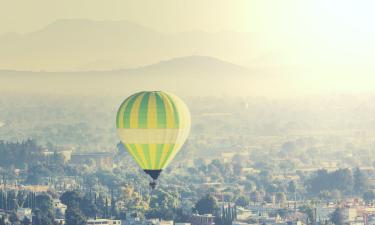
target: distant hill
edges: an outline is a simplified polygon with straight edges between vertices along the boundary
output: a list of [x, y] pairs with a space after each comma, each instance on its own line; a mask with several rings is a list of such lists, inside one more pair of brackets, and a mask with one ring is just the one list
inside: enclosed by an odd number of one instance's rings
[[260, 55], [261, 43], [254, 34], [248, 33], [224, 32], [211, 33], [192, 31], [174, 34], [165, 34], [128, 21], [95, 21], [80, 19], [64, 19], [55, 22], [38, 31], [22, 34], [12, 33], [0, 36], [0, 69], [21, 70], [51, 70], [56, 71], [79, 70], [106, 70], [137, 67], [157, 63], [162, 60], [189, 55], [205, 55], [220, 58], [227, 61], [245, 64]]
[[17, 71], [4, 70], [0, 71], [0, 90], [7, 91], [47, 93], [79, 94], [112, 95], [121, 95], [141, 90], [165, 90], [184, 95], [220, 95], [224, 94], [233, 95], [246, 94], [253, 93], [260, 88], [259, 81], [263, 78], [254, 70], [250, 70], [246, 68], [211, 57], [194, 55], [185, 57], [175, 58], [147, 66], [131, 69], [127, 69], [104, 71], [59, 72], [39, 72]]
[[176, 57], [145, 66], [129, 69], [57, 72], [0, 70], [0, 92], [27, 93], [31, 92], [44, 94], [93, 95], [101, 96], [106, 95], [127, 95], [134, 92], [144, 90], [164, 90], [186, 96], [205, 96], [209, 95], [218, 96], [224, 95], [239, 96], [257, 96], [280, 97], [295, 96], [306, 94], [316, 94], [364, 91], [373, 90], [373, 79], [358, 79], [353, 76], [346, 76], [346, 73], [364, 74], [374, 71], [367, 68], [355, 68], [349, 72], [347, 67], [340, 70], [333, 68], [325, 68], [331, 74], [329, 78], [325, 77], [326, 72], [321, 72], [314, 68], [310, 69], [286, 66], [243, 67], [214, 57], [198, 55], [191, 55], [183, 57]]
[[153, 73], [160, 72], [184, 73], [187, 71], [197, 73], [206, 73], [206, 75], [211, 75], [215, 76], [215, 73], [223, 74], [224, 73], [247, 73], [249, 70], [245, 67], [230, 63], [224, 61], [216, 58], [207, 56], [194, 55], [192, 56], [174, 58], [169, 60], [165, 60], [158, 63], [138, 68], [134, 70], [121, 70], [130, 72], [134, 71], [141, 72], [145, 72], [152, 71]]

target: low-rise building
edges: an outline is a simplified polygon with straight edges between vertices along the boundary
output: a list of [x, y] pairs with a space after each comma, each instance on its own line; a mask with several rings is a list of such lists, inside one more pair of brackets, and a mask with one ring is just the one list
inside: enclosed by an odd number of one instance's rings
[[191, 223], [176, 223], [173, 225], [191, 225]]
[[65, 219], [56, 219], [55, 217], [55, 220], [56, 224], [63, 225], [65, 225]]
[[113, 154], [109, 152], [85, 152], [81, 153], [72, 153], [70, 163], [76, 165], [81, 165], [87, 163], [93, 162], [97, 168], [102, 169], [111, 169], [113, 166]]
[[62, 203], [61, 202], [59, 199], [53, 199], [53, 205], [55, 212], [55, 214], [57, 218], [62, 218], [60, 219], [64, 218], [66, 209], [67, 209], [67, 206]]
[[213, 215], [209, 214], [200, 215], [198, 214], [193, 214], [191, 218], [191, 225], [213, 225], [215, 217]]
[[87, 221], [87, 225], [121, 225], [121, 220], [117, 220], [105, 219], [88, 219]]
[[26, 217], [31, 223], [32, 219], [32, 209], [30, 208], [18, 208], [16, 211], [17, 216], [21, 221]]
[[172, 220], [162, 220], [156, 219], [153, 219], [149, 220], [150, 223], [154, 225], [173, 225], [174, 223], [174, 221]]

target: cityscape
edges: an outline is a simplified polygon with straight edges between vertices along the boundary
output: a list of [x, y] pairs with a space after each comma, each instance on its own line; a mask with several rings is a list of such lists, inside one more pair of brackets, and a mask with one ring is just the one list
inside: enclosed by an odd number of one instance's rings
[[195, 0], [131, 1], [71, 0], [63, 1], [37, 0], [28, 2], [1, 0], [0, 14], [5, 18], [0, 23], [0, 225], [375, 225], [375, 94], [373, 73], [375, 69], [373, 63], [375, 30], [372, 25], [374, 4], [367, 1], [311, 1], [243, 0], [233, 1]]

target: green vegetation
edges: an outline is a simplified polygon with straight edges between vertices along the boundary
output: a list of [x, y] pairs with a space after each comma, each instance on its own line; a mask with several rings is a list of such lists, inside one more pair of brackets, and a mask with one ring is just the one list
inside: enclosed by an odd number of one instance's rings
[[[222, 205], [229, 208], [271, 204], [279, 208], [278, 215], [287, 215], [294, 200], [304, 203], [295, 207], [306, 214], [312, 222], [314, 204], [308, 202], [339, 202], [348, 197], [362, 197], [369, 204], [375, 201], [373, 164], [375, 160], [372, 148], [373, 139], [359, 138], [360, 134], [348, 137], [346, 131], [342, 133], [322, 129], [323, 121], [317, 119], [316, 123], [310, 123], [308, 114], [301, 115], [295, 112], [303, 109], [292, 104], [287, 107], [281, 103], [275, 103], [253, 99], [248, 100], [248, 104], [252, 110], [244, 112], [243, 100], [220, 98], [220, 104], [212, 103], [219, 99], [199, 98], [191, 102], [194, 122], [190, 139], [168, 168], [164, 170], [160, 178], [157, 190], [150, 192], [148, 178], [136, 165], [125, 148], [116, 137], [113, 122], [116, 108], [110, 106], [115, 100], [92, 99], [80, 105], [74, 99], [70, 104], [66, 99], [58, 106], [46, 100], [48, 106], [41, 111], [42, 103], [22, 102], [29, 107], [28, 114], [18, 112], [10, 113], [3, 109], [0, 113], [4, 126], [0, 128], [0, 136], [5, 140], [0, 142], [0, 178], [2, 186], [7, 186], [8, 190], [0, 192], [0, 208], [14, 212], [19, 206], [32, 208], [38, 221], [49, 223], [54, 217], [63, 218], [64, 215], [49, 213], [48, 196], [41, 197], [33, 192], [9, 190], [16, 185], [48, 185], [50, 189], [48, 195], [54, 198], [61, 197], [61, 201], [69, 206], [67, 218], [72, 223], [82, 223], [88, 218], [126, 218], [133, 215], [144, 218], [172, 219], [179, 222], [187, 222], [193, 213], [205, 214], [209, 213], [215, 215], [218, 224], [229, 225], [234, 217], [222, 209]], [[66, 149], [72, 149], [76, 152], [91, 151], [109, 151], [113, 153], [113, 168], [103, 168], [96, 166], [95, 160], [88, 160], [77, 165], [65, 160], [59, 152]], [[333, 127], [341, 127], [339, 120], [330, 115], [331, 109], [327, 105], [325, 120], [333, 121]], [[364, 129], [371, 130], [365, 123], [352, 118], [348, 130], [353, 129], [353, 124]], [[300, 133], [307, 127], [312, 130], [310, 134]], [[30, 121], [38, 112], [42, 118]], [[52, 121], [64, 115], [65, 121]], [[228, 114], [211, 114], [206, 112], [227, 112]], [[104, 105], [98, 110], [93, 105]], [[13, 133], [19, 127], [20, 135]], [[5, 109], [12, 104], [5, 102]], [[63, 147], [73, 144], [73, 148]], [[269, 114], [270, 110], [278, 113]], [[370, 119], [364, 116], [363, 121]], [[312, 105], [320, 105], [312, 101]], [[17, 221], [21, 223], [29, 221]]]

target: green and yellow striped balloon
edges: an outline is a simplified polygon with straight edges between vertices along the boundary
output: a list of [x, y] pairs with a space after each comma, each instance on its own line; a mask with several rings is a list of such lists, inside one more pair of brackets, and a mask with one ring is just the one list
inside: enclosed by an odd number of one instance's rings
[[179, 151], [188, 136], [190, 129], [190, 114], [188, 109], [184, 102], [176, 96], [162, 91], [147, 91], [137, 93], [127, 98], [121, 105], [117, 113], [116, 124], [118, 134], [121, 140], [139, 166], [156, 181], [160, 173], [171, 161]]

